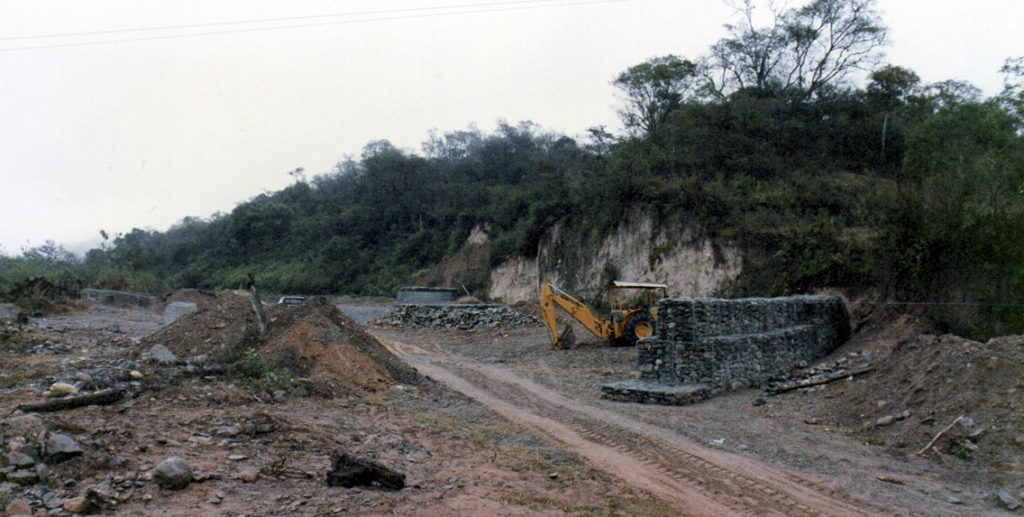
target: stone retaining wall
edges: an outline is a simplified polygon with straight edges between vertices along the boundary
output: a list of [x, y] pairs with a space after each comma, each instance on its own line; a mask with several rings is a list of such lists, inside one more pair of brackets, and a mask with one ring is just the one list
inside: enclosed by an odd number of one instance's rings
[[513, 327], [538, 324], [538, 318], [517, 311], [505, 305], [441, 304], [433, 305], [395, 304], [387, 314], [373, 322], [377, 325], [406, 327], [411, 328], [429, 328], [471, 330], [494, 327]]
[[667, 299], [659, 303], [659, 333], [638, 343], [638, 364], [641, 379], [669, 385], [696, 383], [708, 385], [712, 393], [760, 385], [771, 377], [785, 375], [799, 363], [827, 355], [849, 337], [848, 315], [841, 298], [830, 296], [792, 296], [777, 298], [717, 299], [713, 298]]
[[149, 308], [155, 305], [155, 297], [151, 295], [136, 292], [85, 288], [81, 290], [81, 295], [85, 300], [94, 302], [102, 305], [123, 308], [134, 307], [145, 308]]
[[398, 290], [395, 304], [440, 304], [452, 302], [459, 297], [459, 290], [452, 288], [424, 287], [403, 287]]

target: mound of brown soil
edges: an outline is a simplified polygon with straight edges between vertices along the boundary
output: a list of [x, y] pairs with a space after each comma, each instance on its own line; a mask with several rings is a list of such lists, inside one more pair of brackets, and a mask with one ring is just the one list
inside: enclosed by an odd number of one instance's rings
[[271, 311], [268, 333], [262, 340], [258, 353], [277, 367], [287, 369], [296, 375], [321, 380], [331, 380], [348, 387], [376, 389], [393, 383], [418, 384], [420, 380], [418, 373], [387, 350], [374, 338], [362, 330], [359, 325], [323, 298], [319, 297], [310, 300], [302, 306]]
[[287, 371], [294, 376], [332, 382], [350, 389], [377, 389], [393, 383], [419, 384], [420, 378], [416, 371], [401, 361], [324, 298], [315, 298], [300, 306], [273, 305], [267, 308], [268, 328], [265, 334], [258, 334], [256, 320], [248, 297], [233, 293], [220, 293], [208, 300], [203, 300], [196, 311], [184, 316], [143, 340], [142, 351], [156, 344], [162, 344], [181, 357], [203, 354], [218, 362], [233, 362], [251, 348], [273, 368]]
[[192, 301], [197, 303], [197, 310], [178, 318], [174, 322], [145, 338], [142, 343], [146, 350], [154, 344], [162, 344], [181, 357], [193, 356], [205, 354], [217, 361], [229, 361], [240, 356], [246, 349], [258, 347], [258, 335], [255, 316], [248, 298], [231, 292], [221, 292], [212, 296], [191, 290], [182, 290], [172, 299], [167, 299], [168, 303], [175, 301]]
[[[993, 339], [984, 344], [951, 335], [939, 336], [917, 334], [900, 340], [890, 347], [870, 347], [866, 354], [876, 370], [849, 382], [836, 383], [821, 417], [899, 452], [914, 455], [960, 415], [965, 417], [933, 445], [939, 451], [953, 454], [972, 461], [980, 468], [1019, 477], [1024, 474], [1024, 336], [1010, 336]], [[900, 333], [897, 328], [877, 333], [880, 338], [889, 333]], [[906, 321], [896, 320], [892, 327], [904, 326]]]

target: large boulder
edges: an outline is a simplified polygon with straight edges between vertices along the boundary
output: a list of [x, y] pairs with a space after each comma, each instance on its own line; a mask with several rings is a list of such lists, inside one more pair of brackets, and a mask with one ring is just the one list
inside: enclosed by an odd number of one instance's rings
[[153, 471], [153, 481], [162, 488], [172, 490], [179, 490], [185, 488], [192, 481], [193, 473], [191, 467], [185, 459], [176, 456], [172, 456], [159, 463]]

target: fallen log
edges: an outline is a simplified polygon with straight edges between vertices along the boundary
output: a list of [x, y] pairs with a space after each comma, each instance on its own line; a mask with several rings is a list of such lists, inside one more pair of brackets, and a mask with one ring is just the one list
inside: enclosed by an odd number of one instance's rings
[[811, 381], [807, 381], [789, 385], [785, 385], [769, 390], [775, 394], [779, 394], [803, 388], [811, 387], [830, 383], [863, 374], [872, 371], [873, 367], [869, 366], [867, 367], [835, 375], [821, 379], [816, 379]]
[[88, 394], [52, 399], [44, 402], [31, 404], [24, 404], [17, 406], [17, 409], [26, 412], [49, 412], [60, 411], [93, 405], [108, 405], [113, 404], [121, 400], [124, 395], [124, 390], [115, 388]]

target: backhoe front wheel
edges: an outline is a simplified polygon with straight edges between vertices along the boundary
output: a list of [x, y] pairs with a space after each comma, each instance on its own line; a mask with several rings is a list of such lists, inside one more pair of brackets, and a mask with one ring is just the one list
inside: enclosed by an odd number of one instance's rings
[[654, 335], [656, 332], [656, 323], [653, 317], [648, 312], [636, 312], [629, 317], [624, 328], [624, 338], [629, 346], [635, 346], [640, 339]]

